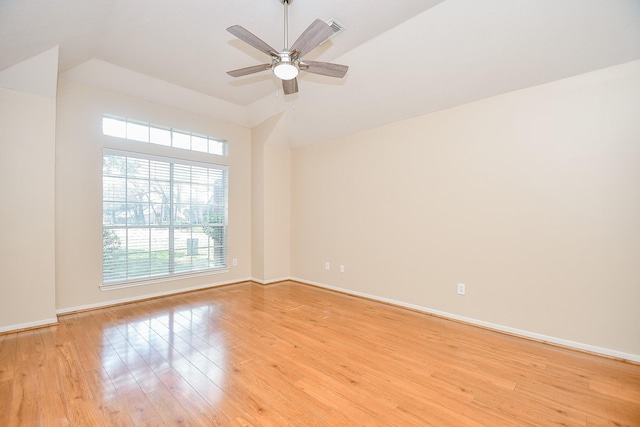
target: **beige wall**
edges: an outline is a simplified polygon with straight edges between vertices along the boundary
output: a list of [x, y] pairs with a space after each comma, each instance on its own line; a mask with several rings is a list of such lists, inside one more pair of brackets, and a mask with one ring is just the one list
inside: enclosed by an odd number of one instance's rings
[[0, 213], [0, 331], [55, 322], [55, 276], [54, 167], [56, 102], [54, 98], [0, 88], [0, 161], [0, 194], [2, 198]]
[[[482, 322], [640, 357], [640, 119], [640, 62], [635, 62], [491, 98], [295, 150], [292, 155], [292, 245], [292, 276], [324, 285], [374, 296]], [[456, 296], [456, 283], [466, 283], [467, 295]], [[323, 269], [326, 261], [331, 262], [331, 271]], [[337, 271], [340, 264], [345, 265], [345, 274]]]
[[264, 180], [265, 184], [264, 237], [265, 281], [273, 281], [287, 279], [290, 275], [290, 186], [291, 149], [268, 144], [264, 146], [265, 166]]
[[291, 150], [282, 142], [286, 137], [286, 124], [281, 113], [267, 120], [252, 130], [252, 258], [253, 264], [252, 277], [259, 282], [267, 283], [290, 278], [290, 188]]
[[252, 185], [251, 189], [252, 203], [252, 215], [251, 219], [252, 225], [251, 235], [252, 237], [251, 246], [252, 254], [251, 258], [252, 262], [252, 269], [251, 273], [254, 280], [261, 282], [265, 282], [264, 267], [264, 215], [265, 203], [264, 196], [265, 192], [264, 187], [264, 143], [260, 139], [253, 136], [255, 128], [252, 133], [252, 150], [251, 154], [252, 174]]
[[[243, 280], [251, 278], [251, 147], [249, 130], [238, 126], [110, 92], [62, 80], [59, 85], [56, 160], [56, 286], [57, 310], [62, 311], [204, 286]], [[119, 290], [101, 291], [102, 273], [101, 235], [102, 185], [101, 173], [103, 147], [120, 148], [135, 151], [135, 145], [145, 143], [127, 142], [101, 134], [102, 113], [114, 114], [221, 138], [229, 140], [229, 185], [228, 260], [238, 259], [237, 267], [230, 266], [227, 273], [217, 274], [163, 282]], [[157, 154], [167, 154], [168, 147], [157, 147]]]

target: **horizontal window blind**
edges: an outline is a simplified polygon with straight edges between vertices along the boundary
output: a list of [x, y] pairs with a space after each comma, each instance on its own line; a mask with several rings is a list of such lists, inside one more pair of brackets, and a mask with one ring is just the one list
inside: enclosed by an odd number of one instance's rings
[[198, 271], [226, 268], [228, 171], [227, 167], [110, 150], [103, 151], [103, 285], [115, 284]]

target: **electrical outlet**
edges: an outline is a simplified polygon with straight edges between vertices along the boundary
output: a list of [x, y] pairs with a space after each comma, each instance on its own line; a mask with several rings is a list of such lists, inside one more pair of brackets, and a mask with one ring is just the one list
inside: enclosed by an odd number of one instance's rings
[[239, 265], [238, 264], [238, 262], [237, 258], [234, 258], [232, 261], [232, 265], [235, 266]]
[[460, 295], [465, 295], [466, 293], [466, 285], [462, 283], [458, 283], [457, 286], [457, 294]]
[[330, 270], [330, 264], [329, 262], [325, 262], [325, 270], [328, 270], [326, 271]]
[[340, 273], [344, 273], [345, 272], [345, 268], [344, 265], [340, 265], [339, 269]]

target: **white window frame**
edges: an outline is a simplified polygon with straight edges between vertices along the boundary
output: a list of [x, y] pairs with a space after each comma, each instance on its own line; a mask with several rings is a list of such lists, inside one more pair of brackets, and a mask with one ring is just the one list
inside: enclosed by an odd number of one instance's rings
[[102, 132], [104, 135], [136, 141], [198, 152], [224, 156], [228, 156], [228, 142], [223, 139], [216, 138], [187, 131], [179, 130], [169, 127], [153, 125], [148, 122], [140, 121], [108, 114], [104, 114], [102, 120]]
[[[177, 165], [183, 168], [199, 171], [203, 168], [219, 172], [223, 180], [222, 194], [218, 191], [215, 195], [218, 205], [223, 202], [222, 224], [203, 223], [201, 219], [187, 224], [176, 224], [174, 215], [175, 201], [172, 194], [169, 203], [170, 224], [153, 225], [149, 219], [148, 224], [129, 224], [126, 218], [124, 224], [106, 224], [104, 218], [106, 204], [115, 202], [107, 197], [108, 191], [105, 186], [104, 181], [110, 175], [103, 172], [103, 277], [101, 290], [109, 290], [141, 285], [163, 281], [172, 280], [182, 276], [190, 276], [207, 275], [228, 272], [228, 241], [227, 237], [228, 219], [228, 166], [216, 164], [128, 151], [119, 149], [103, 148], [103, 156], [118, 156], [145, 161]], [[140, 230], [149, 229], [149, 275], [131, 275], [126, 271], [123, 278], [105, 280], [107, 267], [112, 267], [117, 263], [107, 264], [107, 248], [104, 238], [106, 229], [118, 235], [122, 235], [123, 229], [127, 239], [133, 229]], [[218, 251], [222, 259], [208, 253], [207, 268], [199, 268], [197, 264], [193, 264], [193, 257], [201, 255], [191, 247], [194, 239], [187, 240], [187, 257], [191, 256], [191, 266], [196, 268], [186, 269], [183, 264], [179, 269], [175, 270], [175, 250], [184, 248], [175, 245], [174, 236], [177, 230], [196, 229], [222, 227], [222, 247], [218, 248], [214, 242], [214, 248], [209, 250]], [[169, 264], [166, 272], [154, 274], [151, 264], [153, 236], [152, 229], [167, 229], [169, 234]], [[126, 248], [124, 258], [126, 265], [125, 269], [129, 269], [130, 261], [128, 250], [130, 241], [124, 241]], [[171, 189], [177, 182], [171, 171]], [[205, 248], [211, 248], [212, 239], [210, 235]], [[129, 179], [134, 179], [126, 171], [125, 186]], [[125, 216], [128, 216], [129, 208], [125, 206]], [[194, 185], [192, 176], [188, 185]], [[124, 202], [129, 203], [125, 194]], [[212, 258], [216, 265], [211, 266]], [[202, 232], [197, 236], [202, 238]], [[200, 263], [203, 257], [198, 257]], [[213, 203], [209, 208], [214, 209]], [[191, 197], [189, 203], [193, 203]], [[198, 206], [204, 206], [201, 202]]]

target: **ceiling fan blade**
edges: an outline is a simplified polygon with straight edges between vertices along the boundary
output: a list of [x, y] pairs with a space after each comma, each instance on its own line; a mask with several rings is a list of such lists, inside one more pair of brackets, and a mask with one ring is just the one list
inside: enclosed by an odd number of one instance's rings
[[239, 25], [234, 25], [227, 28], [227, 31], [246, 43], [266, 54], [272, 56], [278, 56], [277, 51], [265, 42], [246, 29]]
[[332, 28], [322, 20], [316, 19], [299, 37], [294, 43], [290, 51], [298, 51], [298, 58], [300, 58], [312, 50], [330, 37], [333, 33]]
[[259, 72], [267, 70], [271, 68], [271, 64], [262, 64], [260, 65], [252, 66], [234, 70], [226, 72], [231, 76], [234, 77], [239, 77]]
[[293, 94], [298, 92], [298, 85], [297, 80], [295, 77], [294, 79], [288, 80], [282, 80], [282, 84], [284, 93], [286, 95]]
[[324, 62], [310, 61], [305, 61], [300, 63], [300, 69], [312, 73], [332, 77], [341, 78], [345, 76], [348, 70], [348, 66], [337, 64]]

